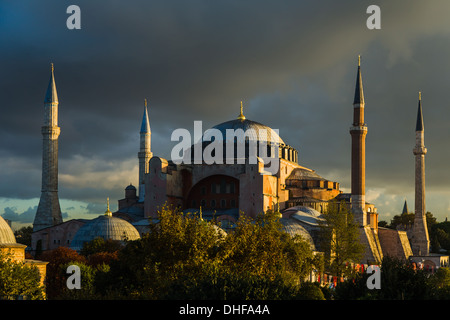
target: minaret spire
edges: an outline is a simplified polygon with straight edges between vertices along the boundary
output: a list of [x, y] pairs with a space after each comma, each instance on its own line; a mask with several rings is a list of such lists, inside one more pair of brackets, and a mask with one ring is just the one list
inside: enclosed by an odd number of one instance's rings
[[426, 219], [425, 194], [425, 155], [427, 151], [424, 144], [424, 130], [422, 110], [422, 106], [421, 93], [419, 92], [418, 110], [416, 124], [416, 144], [413, 150], [415, 157], [415, 213], [413, 233], [411, 241], [413, 253], [416, 255], [429, 255], [429, 243], [430, 245]]
[[423, 131], [424, 129], [423, 119], [422, 110], [421, 92], [419, 92], [418, 112], [417, 116], [416, 127], [416, 131]]
[[357, 73], [355, 90], [354, 101], [353, 103], [356, 104], [364, 104], [364, 97], [362, 80], [361, 71], [361, 58], [362, 57], [358, 56], [358, 68]]
[[240, 114], [237, 119], [242, 121], [246, 119], [243, 113], [243, 104], [241, 99], [240, 106]]
[[139, 201], [143, 203], [145, 196], [145, 174], [148, 173], [149, 167], [149, 160], [153, 155], [151, 151], [151, 131], [150, 127], [148, 114], [147, 99], [144, 99], [144, 109], [141, 127], [140, 132], [140, 151], [138, 152], [139, 164]]
[[402, 214], [409, 214], [409, 212], [407, 204], [407, 200], [405, 199], [404, 205], [403, 207]]
[[112, 211], [111, 213], [110, 208], [109, 197], [107, 197], [107, 210], [105, 212], [105, 216], [113, 217], [112, 216]]
[[361, 72], [360, 57], [358, 55], [358, 64], [354, 99], [353, 106], [353, 124], [350, 129], [350, 133], [352, 137], [351, 190], [351, 201], [352, 211], [355, 217], [355, 219], [361, 226], [365, 226], [367, 224], [367, 220], [365, 208], [365, 139], [367, 132], [367, 127], [364, 121], [364, 111], [365, 105]]
[[44, 101], [44, 126], [40, 129], [43, 136], [42, 182], [41, 195], [33, 226], [33, 230], [35, 231], [61, 223], [62, 223], [62, 218], [58, 194], [58, 138], [60, 134], [60, 127], [58, 127], [58, 97], [56, 89], [54, 74], [54, 66], [52, 62], [51, 67], [51, 74]]

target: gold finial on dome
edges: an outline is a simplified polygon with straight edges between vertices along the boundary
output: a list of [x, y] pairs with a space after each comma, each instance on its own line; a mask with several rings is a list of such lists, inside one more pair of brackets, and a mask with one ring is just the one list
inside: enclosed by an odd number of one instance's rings
[[147, 107], [147, 99], [145, 97], [144, 102], [145, 107]]
[[361, 57], [362, 56], [358, 55], [358, 67], [360, 67], [361, 63]]
[[243, 114], [243, 104], [241, 99], [240, 110], [240, 114], [237, 119], [241, 120], [242, 121], [246, 119], [244, 115]]
[[421, 91], [419, 91], [419, 100], [421, 100]]
[[105, 211], [105, 215], [108, 216], [112, 216], [112, 212], [110, 211], [109, 204], [109, 197], [107, 197], [107, 210]]
[[51, 70], [53, 73], [54, 69], [54, 65], [55, 64], [51, 63]]

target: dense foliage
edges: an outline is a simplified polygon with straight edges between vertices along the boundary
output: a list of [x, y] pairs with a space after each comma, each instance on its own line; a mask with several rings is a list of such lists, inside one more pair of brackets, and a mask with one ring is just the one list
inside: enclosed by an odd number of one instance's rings
[[[358, 232], [353, 222], [353, 218], [344, 206], [336, 206], [329, 209], [326, 217], [327, 227], [323, 226], [321, 238], [330, 240], [329, 245], [323, 241], [321, 250], [332, 250], [334, 255], [314, 255], [309, 244], [298, 236], [292, 237], [284, 231], [279, 219], [279, 213], [270, 212], [254, 219], [240, 218], [234, 230], [226, 235], [214, 221], [208, 223], [195, 213], [186, 215], [176, 210], [164, 208], [159, 212], [158, 223], [150, 224], [150, 232], [136, 241], [127, 241], [124, 245], [119, 242], [98, 238], [86, 244], [80, 252], [63, 247], [45, 253], [38, 258], [50, 262], [47, 266], [46, 290], [48, 299], [254, 299], [258, 300], [289, 299], [444, 299], [450, 298], [450, 272], [448, 268], [440, 268], [433, 274], [413, 269], [409, 264], [386, 257], [381, 264], [381, 289], [369, 289], [367, 285], [368, 273], [347, 273], [347, 261], [357, 261], [360, 254], [360, 248], [356, 245]], [[33, 299], [43, 298], [37, 270], [11, 261], [4, 257], [0, 257], [0, 295], [4, 297], [16, 297], [21, 294]], [[344, 275], [345, 282], [338, 282], [335, 289], [305, 281], [312, 270]], [[79, 266], [81, 273], [81, 289], [67, 289], [66, 282], [69, 276], [66, 271], [70, 264]]]
[[[320, 268], [322, 263], [321, 258], [314, 256], [308, 243], [297, 237], [291, 237], [283, 230], [279, 220], [279, 213], [268, 213], [253, 220], [243, 218], [239, 220], [235, 230], [227, 235], [213, 222], [207, 222], [194, 214], [185, 215], [177, 210], [163, 208], [159, 213], [159, 223], [150, 225], [150, 232], [138, 240], [128, 241], [124, 247], [117, 247], [114, 243], [98, 239], [85, 245], [80, 254], [67, 248], [54, 250], [48, 258], [51, 262], [47, 273], [49, 298], [73, 298], [180, 299], [267, 299], [324, 298], [319, 287], [303, 281], [313, 268]], [[81, 290], [68, 290], [64, 282], [68, 276], [65, 272], [69, 264], [77, 264], [82, 271]], [[100, 257], [105, 258], [101, 263]]]
[[0, 252], [0, 299], [31, 299], [31, 300], [44, 298], [44, 290], [40, 283], [40, 276], [39, 272], [35, 266], [27, 265], [22, 262], [17, 262], [12, 259], [11, 255]]
[[331, 202], [328, 207], [326, 214], [323, 215], [324, 221], [319, 221], [320, 229], [320, 246], [325, 255], [326, 270], [339, 277], [346, 274], [348, 270], [347, 265], [350, 262], [358, 263], [361, 259], [364, 252], [364, 248], [359, 239], [359, 226], [355, 223], [353, 215], [344, 202], [339, 203], [335, 202]]

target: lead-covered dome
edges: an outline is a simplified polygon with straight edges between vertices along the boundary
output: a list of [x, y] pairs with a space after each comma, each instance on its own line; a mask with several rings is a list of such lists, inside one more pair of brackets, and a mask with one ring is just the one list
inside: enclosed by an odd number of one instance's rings
[[85, 242], [90, 242], [96, 238], [100, 237], [106, 240], [116, 240], [120, 241], [131, 240], [135, 240], [140, 238], [139, 232], [137, 230], [134, 226], [125, 220], [117, 217], [113, 217], [108, 207], [108, 209], [105, 214], [89, 221], [80, 228], [75, 235], [71, 243], [70, 247], [75, 250], [81, 250]]
[[271, 128], [258, 122], [246, 119], [236, 119], [221, 123], [213, 127], [212, 129], [216, 129], [220, 131], [226, 141], [227, 135], [227, 129], [231, 129], [235, 132], [240, 129], [245, 133], [249, 133], [245, 136], [250, 141], [260, 141], [276, 143], [280, 144], [284, 144], [284, 142], [281, 138], [278, 133]]
[[[206, 155], [212, 157], [206, 161], [208, 163], [216, 161], [216, 155], [215, 151], [222, 145], [222, 154], [224, 159], [241, 158], [249, 158], [250, 156], [275, 158], [278, 157], [296, 163], [298, 162], [298, 151], [294, 148], [286, 144], [280, 136], [278, 131], [270, 127], [255, 121], [247, 119], [243, 114], [241, 102], [241, 112], [237, 119], [227, 121], [214, 126], [204, 132], [201, 138], [195, 141], [188, 152], [183, 152], [184, 161], [190, 161], [190, 163], [199, 163], [205, 160], [204, 157], [200, 159], [193, 159], [201, 155], [195, 150], [203, 150], [202, 155], [205, 156], [205, 150], [207, 150]], [[234, 148], [229, 148], [231, 142]]]
[[10, 244], [12, 243], [16, 243], [16, 239], [12, 230], [6, 221], [0, 216], [0, 244], [6, 244], [6, 243]]

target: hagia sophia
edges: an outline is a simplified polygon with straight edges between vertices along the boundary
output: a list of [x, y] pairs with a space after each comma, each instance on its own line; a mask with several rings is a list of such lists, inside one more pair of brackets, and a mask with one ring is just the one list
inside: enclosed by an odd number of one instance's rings
[[[415, 214], [414, 227], [408, 231], [396, 230], [378, 227], [378, 213], [375, 205], [367, 202], [365, 198], [365, 140], [368, 130], [364, 117], [365, 104], [360, 60], [358, 59], [353, 109], [348, 108], [349, 118], [353, 112], [353, 121], [350, 128], [351, 142], [351, 193], [343, 193], [338, 182], [328, 180], [312, 169], [299, 164], [299, 152], [283, 140], [274, 129], [246, 117], [242, 106], [236, 118], [212, 127], [225, 135], [228, 129], [250, 132], [245, 138], [243, 155], [235, 153], [234, 162], [212, 163], [182, 163], [160, 157], [152, 153], [150, 119], [146, 99], [140, 129], [140, 144], [138, 152], [139, 170], [138, 186], [126, 185], [124, 198], [118, 200], [118, 211], [110, 212], [108, 203], [106, 212], [91, 220], [83, 219], [71, 219], [63, 222], [58, 195], [58, 138], [61, 130], [58, 124], [58, 101], [53, 64], [44, 103], [43, 150], [41, 197], [33, 225], [31, 252], [50, 250], [63, 245], [79, 251], [84, 243], [98, 236], [112, 240], [137, 239], [148, 230], [149, 224], [157, 222], [158, 208], [166, 204], [178, 207], [185, 212], [200, 212], [205, 220], [215, 219], [225, 231], [230, 232], [241, 215], [252, 217], [270, 210], [281, 212], [280, 220], [286, 232], [300, 235], [309, 242], [313, 251], [320, 252], [319, 225], [331, 202], [344, 203], [352, 212], [360, 231], [360, 241], [364, 244], [365, 252], [361, 264], [379, 264], [384, 256], [392, 256], [407, 261], [422, 261], [433, 268], [448, 265], [448, 256], [430, 254], [430, 245], [425, 216], [425, 164], [424, 125], [422, 113], [422, 101], [419, 95], [416, 129], [416, 144], [413, 151], [415, 159]], [[257, 161], [250, 161], [250, 145], [267, 148], [267, 155], [271, 161], [277, 161], [278, 169], [275, 173], [267, 171], [267, 163], [260, 154], [256, 154]], [[8, 226], [0, 216], [0, 247], [15, 246], [15, 240], [8, 230]], [[200, 147], [204, 150], [212, 143], [202, 138]]]

